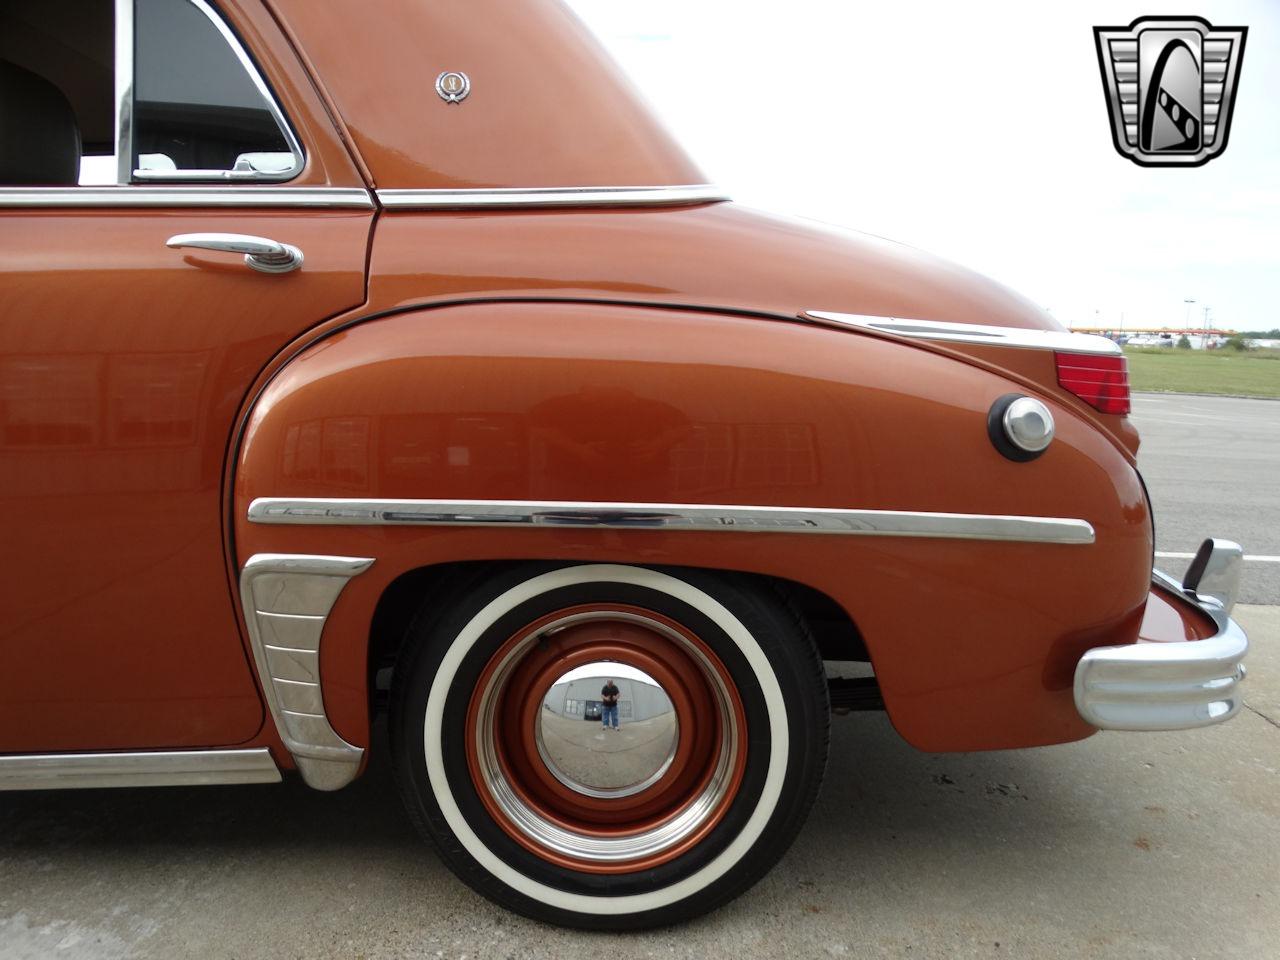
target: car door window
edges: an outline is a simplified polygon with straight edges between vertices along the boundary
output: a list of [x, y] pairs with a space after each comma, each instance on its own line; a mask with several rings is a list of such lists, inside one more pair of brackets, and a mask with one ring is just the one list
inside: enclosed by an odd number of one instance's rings
[[200, 0], [135, 0], [132, 136], [133, 180], [288, 179], [302, 167], [302, 154], [268, 91], [240, 44], [221, 20]]
[[51, 187], [179, 181], [283, 181], [293, 178], [304, 166], [304, 152], [270, 91], [236, 35], [205, 0], [44, 0], [40, 3], [0, 0], [0, 186]]

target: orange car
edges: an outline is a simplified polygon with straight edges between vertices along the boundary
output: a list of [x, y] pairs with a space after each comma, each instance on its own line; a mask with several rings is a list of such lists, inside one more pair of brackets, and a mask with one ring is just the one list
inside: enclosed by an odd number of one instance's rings
[[[755, 213], [728, 202], [656, 124], [582, 26], [553, 0], [383, 0], [364, 4], [267, 0], [52, 0], [0, 6], [0, 494], [7, 562], [0, 608], [0, 789], [267, 782], [294, 770], [315, 789], [336, 790], [360, 774], [372, 749], [388, 749], [412, 817], [466, 883], [512, 909], [559, 923], [615, 929], [670, 922], [716, 907], [758, 880], [795, 837], [820, 786], [831, 709], [884, 708], [901, 736], [924, 751], [963, 751], [1071, 742], [1100, 729], [1176, 729], [1218, 722], [1235, 714], [1247, 640], [1229, 616], [1241, 557], [1237, 545], [1209, 540], [1183, 585], [1153, 574], [1150, 506], [1137, 470], [1124, 357], [1108, 339], [1070, 334], [1017, 294], [908, 247]], [[864, 661], [862, 680], [829, 680], [823, 661]], [[385, 712], [389, 738], [371, 738], [373, 718]]]

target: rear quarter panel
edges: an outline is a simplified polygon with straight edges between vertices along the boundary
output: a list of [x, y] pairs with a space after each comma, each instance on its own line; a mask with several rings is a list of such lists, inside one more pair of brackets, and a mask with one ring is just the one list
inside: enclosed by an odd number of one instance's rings
[[[916, 347], [837, 330], [705, 311], [568, 302], [476, 303], [405, 311], [335, 331], [280, 369], [260, 396], [246, 426], [234, 480], [234, 544], [239, 564], [260, 551], [376, 557], [372, 569], [351, 581], [330, 617], [320, 656], [326, 706], [335, 729], [352, 744], [368, 744], [367, 646], [373, 609], [385, 586], [408, 569], [445, 562], [528, 558], [698, 566], [794, 579], [829, 595], [849, 613], [864, 634], [893, 724], [908, 741], [926, 751], [1019, 747], [1078, 739], [1092, 732], [1074, 710], [1071, 685], [1075, 662], [1087, 647], [1135, 640], [1149, 588], [1151, 528], [1140, 480], [1118, 447], [1058, 397], [1042, 396], [1057, 419], [1057, 440], [1045, 456], [1021, 465], [1001, 458], [986, 437], [986, 411], [1013, 384], [996, 373]], [[244, 518], [252, 499], [267, 496], [631, 501], [738, 504], [1031, 515], [1086, 519], [1097, 531], [1092, 546], [876, 537], [625, 530], [284, 526], [251, 524]]]

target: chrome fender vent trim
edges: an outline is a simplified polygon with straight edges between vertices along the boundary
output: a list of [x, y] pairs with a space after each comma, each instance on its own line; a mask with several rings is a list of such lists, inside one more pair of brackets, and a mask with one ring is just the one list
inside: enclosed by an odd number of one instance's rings
[[258, 675], [280, 738], [293, 757], [306, 784], [319, 790], [336, 790], [350, 782], [357, 772], [364, 750], [346, 742], [332, 728], [325, 713], [320, 682], [319, 655], [323, 630], [331, 609], [349, 580], [371, 567], [373, 559], [310, 555], [256, 554], [247, 561], [241, 575], [241, 599]]

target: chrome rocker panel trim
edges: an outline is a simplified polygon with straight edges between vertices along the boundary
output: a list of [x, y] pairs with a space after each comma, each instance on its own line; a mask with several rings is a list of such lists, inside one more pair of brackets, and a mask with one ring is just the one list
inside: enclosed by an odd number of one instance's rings
[[810, 310], [800, 314], [804, 318], [830, 325], [853, 327], [903, 338], [1027, 349], [1049, 350], [1096, 355], [1122, 355], [1121, 347], [1103, 336], [1059, 331], [872, 316]]
[[325, 713], [320, 678], [319, 656], [323, 629], [331, 609], [349, 580], [371, 567], [373, 559], [306, 555], [256, 554], [245, 565], [241, 575], [241, 599], [259, 678], [280, 738], [293, 757], [306, 784], [320, 790], [337, 790], [356, 777], [364, 750], [346, 742], [332, 728]]
[[[1246, 634], [1228, 613], [1236, 598], [1231, 594], [1225, 603], [1201, 594], [1158, 571], [1153, 571], [1153, 582], [1202, 609], [1218, 625], [1216, 635], [1202, 640], [1103, 647], [1087, 651], [1077, 666], [1074, 681], [1074, 701], [1083, 720], [1102, 729], [1144, 731], [1189, 729], [1220, 723], [1233, 717], [1244, 706], [1239, 686], [1246, 673], [1243, 662], [1249, 646]], [[1209, 541], [1221, 547], [1215, 553], [1215, 564], [1230, 567], [1232, 551], [1240, 556], [1238, 545], [1225, 541]]]
[[727, 200], [727, 194], [715, 185], [699, 185], [470, 189], [384, 189], [376, 191], [379, 202], [388, 209], [456, 209], [550, 207], [618, 206], [664, 206], [694, 204]]
[[1068, 544], [1093, 544], [1094, 528], [1085, 520], [1065, 518], [788, 507], [592, 502], [463, 500], [377, 500], [298, 498], [257, 498], [249, 505], [248, 520], [265, 524], [467, 526], [478, 527], [574, 527], [588, 529], [627, 529], [668, 531], [850, 535], [963, 539]]
[[281, 776], [266, 747], [245, 749], [48, 754], [0, 756], [0, 791], [85, 788], [216, 785], [280, 782]]
[[0, 208], [201, 207], [287, 207], [374, 209], [374, 203], [368, 191], [360, 188], [212, 186], [135, 186], [122, 185], [91, 187], [16, 187], [0, 188]]

